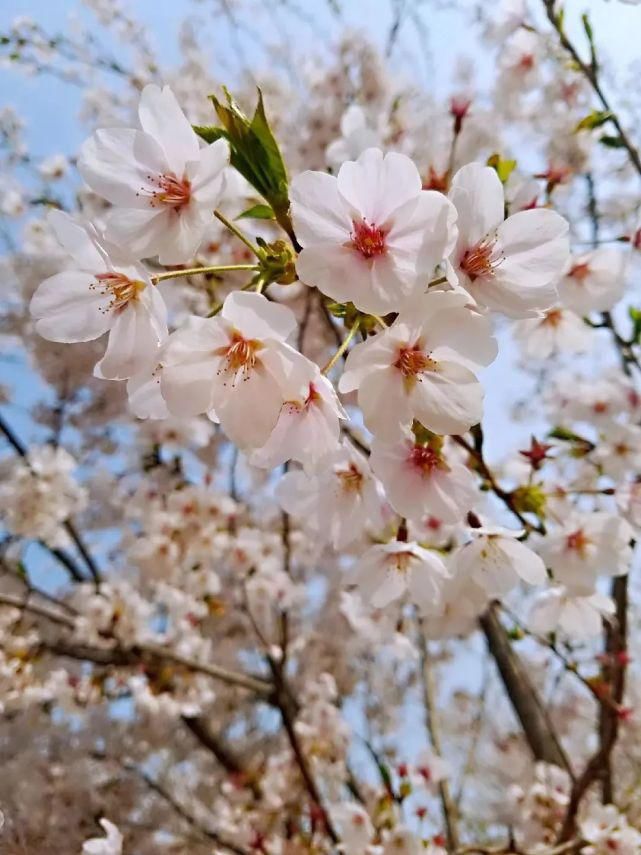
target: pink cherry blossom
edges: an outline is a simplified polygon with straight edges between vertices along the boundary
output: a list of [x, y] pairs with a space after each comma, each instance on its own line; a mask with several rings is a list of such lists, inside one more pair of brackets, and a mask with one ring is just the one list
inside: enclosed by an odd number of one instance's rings
[[520, 211], [504, 219], [504, 193], [502, 185], [494, 169], [471, 162], [459, 170], [453, 178], [450, 198], [458, 212], [458, 240], [451, 258], [460, 285], [465, 288], [478, 304], [513, 318], [533, 317], [554, 304], [557, 298], [556, 286], [567, 264], [569, 253], [567, 221], [554, 211], [542, 208]]
[[74, 266], [47, 279], [39, 286], [31, 301], [30, 308], [37, 332], [48, 340], [62, 342], [81, 342], [93, 340], [109, 332], [106, 353], [95, 368], [96, 376], [111, 379], [125, 379], [133, 376], [155, 360], [167, 333], [166, 307], [163, 300], [142, 265], [123, 251], [105, 242], [92, 225], [79, 223], [64, 212], [54, 211], [49, 214], [49, 221], [60, 243], [72, 258]]
[[138, 114], [142, 130], [123, 128], [99, 129], [82, 147], [79, 162], [80, 173], [91, 189], [112, 203], [114, 209], [107, 217], [107, 234], [110, 240], [127, 247], [139, 257], [158, 256], [161, 264], [178, 264], [190, 260], [197, 250], [223, 190], [223, 174], [229, 158], [228, 144], [222, 139], [203, 148], [170, 88], [148, 84], [141, 94]]
[[419, 297], [390, 327], [353, 348], [348, 357], [339, 385], [340, 392], [358, 391], [358, 400], [367, 426], [377, 438], [387, 442], [398, 441], [404, 427], [409, 427], [416, 418], [428, 429], [439, 434], [452, 434], [464, 432], [481, 419], [483, 390], [473, 370], [490, 363], [496, 355], [496, 346], [488, 319], [467, 308], [465, 297], [457, 293], [435, 292]]
[[292, 210], [296, 234], [303, 247], [297, 262], [297, 271], [302, 281], [340, 302], [352, 301], [362, 311], [384, 314], [397, 310], [404, 300], [418, 292], [445, 256], [451, 251], [456, 234], [454, 208], [440, 193], [423, 190], [420, 176], [416, 167], [408, 157], [393, 152], [383, 156], [381, 150], [369, 148], [356, 161], [344, 163], [336, 178], [324, 173], [307, 171], [295, 177], [291, 187]]

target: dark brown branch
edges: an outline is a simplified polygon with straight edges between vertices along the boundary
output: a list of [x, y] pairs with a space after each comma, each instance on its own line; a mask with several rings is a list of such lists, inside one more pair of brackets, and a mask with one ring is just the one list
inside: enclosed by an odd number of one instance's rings
[[259, 784], [247, 770], [239, 758], [220, 734], [213, 732], [207, 721], [201, 716], [193, 717], [183, 716], [182, 721], [202, 747], [209, 751], [232, 778], [237, 782], [250, 788], [256, 798], [260, 798], [261, 792]]
[[521, 660], [513, 649], [508, 636], [498, 616], [498, 604], [492, 603], [480, 618], [480, 625], [485, 635], [489, 651], [494, 658], [504, 686], [514, 710], [522, 726], [526, 740], [535, 759], [556, 765], [564, 769], [572, 776], [572, 770], [568, 759], [557, 737], [547, 712]]

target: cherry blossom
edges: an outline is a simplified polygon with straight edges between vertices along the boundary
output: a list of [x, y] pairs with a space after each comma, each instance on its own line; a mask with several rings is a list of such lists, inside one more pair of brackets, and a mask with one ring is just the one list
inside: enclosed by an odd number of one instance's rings
[[451, 568], [454, 575], [460, 574], [470, 579], [492, 596], [503, 596], [516, 586], [521, 580], [530, 585], [543, 585], [548, 580], [543, 559], [516, 538], [523, 533], [496, 528], [486, 528], [472, 530], [473, 537], [471, 541], [456, 552], [451, 559]]
[[82, 147], [78, 165], [83, 178], [92, 190], [109, 201], [115, 208], [107, 217], [107, 235], [114, 243], [126, 246], [139, 257], [158, 256], [161, 264], [178, 264], [190, 260], [198, 248], [223, 189], [223, 174], [229, 158], [228, 145], [223, 139], [201, 148], [196, 136], [170, 88], [149, 84], [142, 91], [138, 112], [141, 129], [115, 128], [98, 130]]
[[124, 379], [134, 376], [157, 357], [159, 347], [167, 336], [166, 308], [162, 297], [152, 284], [148, 273], [140, 263], [121, 250], [105, 242], [90, 223], [81, 224], [62, 212], [54, 211], [49, 215], [49, 221], [61, 245], [72, 258], [75, 267], [53, 275], [40, 284], [31, 301], [30, 308], [38, 334], [51, 341], [64, 342], [84, 342], [93, 340], [109, 332], [106, 353], [95, 368], [96, 376], [111, 379]]
[[562, 525], [548, 534], [539, 547], [540, 554], [552, 572], [555, 580], [563, 584], [570, 590], [588, 595], [593, 592], [598, 575], [615, 576], [624, 575], [630, 569], [632, 530], [625, 520], [605, 512], [594, 512], [586, 514], [577, 513], [564, 520]]
[[392, 326], [353, 348], [347, 359], [344, 372], [339, 381], [339, 390], [344, 393], [358, 390], [358, 400], [367, 426], [380, 440], [392, 442], [400, 438], [403, 428], [411, 425], [413, 419], [417, 419], [428, 429], [439, 434], [452, 434], [464, 432], [481, 419], [483, 390], [473, 371], [490, 363], [496, 355], [496, 343], [491, 334], [491, 326], [487, 319], [466, 307], [466, 299], [460, 294], [439, 292], [424, 295], [402, 313]]
[[320, 471], [310, 476], [299, 470], [289, 471], [280, 481], [277, 488], [277, 496], [284, 510], [303, 521], [306, 527], [323, 542], [331, 542], [335, 549], [342, 549], [361, 537], [368, 528], [374, 532], [382, 528], [384, 523], [382, 494], [365, 457], [350, 445], [344, 445], [326, 461]]
[[414, 543], [392, 541], [386, 544], [378, 544], [370, 547], [359, 560], [355, 569], [355, 577], [356, 583], [364, 598], [377, 608], [384, 608], [407, 592], [414, 603], [421, 607], [429, 608], [438, 600], [443, 581], [449, 574], [443, 561], [437, 554]]
[[369, 148], [357, 160], [344, 163], [336, 177], [317, 172], [303, 172], [292, 181], [292, 211], [297, 238], [304, 248], [297, 260], [298, 275], [307, 285], [315, 285], [325, 294], [340, 302], [352, 301], [362, 311], [383, 314], [396, 310], [404, 300], [418, 292], [452, 248], [456, 236], [454, 208], [442, 195], [433, 191], [423, 191], [421, 179], [416, 167], [408, 157], [395, 153], [382, 154], [379, 149]]
[[250, 459], [252, 465], [268, 468], [273, 468], [290, 460], [295, 460], [301, 463], [306, 470], [312, 471], [338, 448], [340, 435], [339, 419], [345, 418], [345, 413], [330, 382], [317, 370], [299, 398], [284, 401], [276, 424], [269, 438], [263, 447], [253, 452]]
[[439, 447], [439, 442], [418, 443], [411, 433], [407, 432], [399, 442], [390, 444], [375, 439], [371, 448], [370, 465], [384, 487], [390, 503], [399, 514], [412, 520], [419, 520], [429, 513], [446, 523], [460, 522], [472, 507], [477, 497], [476, 479], [464, 465], [448, 460]]
[[282, 406], [304, 392], [306, 399], [309, 393], [310, 363], [286, 342], [296, 326], [295, 317], [288, 308], [269, 302], [262, 294], [234, 292], [227, 297], [219, 315], [211, 318], [192, 317], [181, 329], [172, 334], [164, 350], [162, 359], [161, 390], [170, 412], [183, 416], [207, 413], [222, 425], [228, 436], [241, 447], [262, 447], [276, 426]]
[[586, 596], [579, 595], [559, 586], [538, 593], [530, 609], [528, 617], [528, 625], [534, 631], [541, 634], [555, 632], [576, 641], [597, 637], [601, 633], [603, 618], [611, 617], [614, 613], [615, 607], [613, 601], [608, 597], [597, 592]]
[[520, 211], [504, 220], [504, 191], [495, 170], [472, 162], [460, 169], [453, 178], [449, 196], [457, 210], [458, 239], [451, 258], [459, 283], [478, 304], [516, 319], [532, 317], [553, 306], [557, 297], [556, 286], [566, 266], [569, 254], [567, 221], [554, 211], [542, 208]]
[[558, 285], [559, 296], [563, 305], [580, 315], [586, 315], [593, 311], [609, 311], [620, 300], [625, 290], [624, 259], [621, 251], [611, 247], [601, 247], [591, 252], [573, 257]]

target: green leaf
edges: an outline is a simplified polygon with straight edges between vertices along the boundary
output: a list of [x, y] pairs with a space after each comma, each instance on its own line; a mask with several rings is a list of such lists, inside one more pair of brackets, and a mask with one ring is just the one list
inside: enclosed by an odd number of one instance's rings
[[201, 126], [193, 125], [193, 129], [198, 136], [206, 142], [210, 144], [221, 138], [227, 138], [224, 130], [218, 127], [212, 126]]
[[625, 147], [624, 143], [620, 136], [603, 135], [599, 138], [599, 142], [603, 145], [609, 148], [619, 149]]
[[593, 31], [589, 17], [588, 12], [582, 14], [582, 18], [581, 18], [583, 26], [585, 33], [591, 45], [593, 41]]
[[612, 118], [612, 113], [609, 111], [602, 111], [594, 110], [580, 121], [575, 128], [575, 132], [583, 130], [591, 130], [602, 126]]
[[270, 206], [265, 204], [257, 204], [246, 210], [236, 217], [237, 220], [249, 218], [267, 220], [271, 220], [275, 219], [274, 212]]
[[504, 160], [498, 153], [489, 157], [487, 161], [487, 165], [494, 168], [503, 185], [505, 184], [516, 167], [517, 163], [517, 160]]
[[641, 310], [634, 307], [628, 307], [628, 313], [633, 325], [631, 339], [632, 343], [637, 344], [641, 342]]
[[[271, 206], [276, 216], [289, 209], [287, 172], [280, 150], [267, 120], [261, 91], [258, 89], [258, 104], [251, 120], [245, 115], [228, 90], [224, 88], [227, 104], [222, 103], [214, 94], [210, 97], [222, 126], [219, 130], [219, 137], [224, 136], [230, 144], [232, 166], [238, 170]], [[207, 129], [211, 137], [211, 130]]]

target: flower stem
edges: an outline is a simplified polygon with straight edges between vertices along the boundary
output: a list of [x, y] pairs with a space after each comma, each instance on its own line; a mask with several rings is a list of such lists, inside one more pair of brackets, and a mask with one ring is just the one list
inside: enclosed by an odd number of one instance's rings
[[354, 322], [347, 335], [333, 356], [322, 369], [322, 374], [328, 374], [348, 348], [351, 341], [357, 332], [360, 326], [360, 318]]
[[166, 271], [150, 278], [154, 284], [162, 281], [174, 278], [203, 274], [207, 274], [232, 271], [251, 270], [257, 270], [259, 266], [250, 264], [240, 264], [236, 265], [220, 265], [190, 268], [181, 269]]
[[262, 260], [263, 256], [259, 248], [236, 226], [217, 209], [214, 212], [214, 216], [221, 222], [237, 237], [249, 248], [256, 257]]

